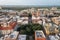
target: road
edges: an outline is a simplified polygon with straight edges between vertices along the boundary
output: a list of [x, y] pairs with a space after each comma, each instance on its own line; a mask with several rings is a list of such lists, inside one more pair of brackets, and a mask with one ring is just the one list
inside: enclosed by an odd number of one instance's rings
[[17, 24], [14, 29], [14, 31], [18, 31], [16, 30], [21, 26], [17, 26], [19, 25]]

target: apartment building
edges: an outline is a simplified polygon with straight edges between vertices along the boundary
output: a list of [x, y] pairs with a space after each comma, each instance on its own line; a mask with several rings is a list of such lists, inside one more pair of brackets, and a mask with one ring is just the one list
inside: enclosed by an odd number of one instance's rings
[[59, 16], [60, 16], [60, 9], [55, 11], [54, 10], [54, 15]]
[[55, 33], [58, 33], [59, 32], [58, 28], [59, 26], [53, 23], [50, 18], [45, 18], [45, 21], [44, 28], [47, 35]]
[[46, 38], [43, 31], [41, 30], [36, 30], [35, 33], [35, 40], [46, 40]]
[[52, 7], [50, 10], [55, 11], [53, 10], [57, 10], [57, 7]]
[[21, 24], [28, 24], [28, 18], [29, 20], [28, 15], [28, 13], [26, 12], [21, 12], [19, 16], [17, 18], [17, 22]]
[[19, 32], [15, 31], [7, 35], [4, 35], [4, 36], [0, 38], [0, 40], [17, 40], [18, 38]]
[[50, 23], [46, 23], [44, 28], [47, 35], [55, 33], [58, 33], [60, 31], [56, 28], [58, 28], [58, 26], [54, 24]]
[[0, 29], [1, 33], [5, 35], [6, 34], [8, 34], [12, 32], [14, 27], [16, 26], [16, 22], [12, 20], [14, 19], [6, 17], [1, 17], [3, 18], [0, 18]]
[[9, 10], [7, 15], [11, 17], [13, 17], [17, 15], [17, 12], [12, 10]]
[[58, 17], [53, 17], [52, 20], [55, 24], [60, 25], [60, 16]]
[[32, 13], [32, 23], [34, 23], [37, 24], [35, 23], [42, 24], [42, 20], [40, 18], [40, 11], [32, 11], [31, 15]]

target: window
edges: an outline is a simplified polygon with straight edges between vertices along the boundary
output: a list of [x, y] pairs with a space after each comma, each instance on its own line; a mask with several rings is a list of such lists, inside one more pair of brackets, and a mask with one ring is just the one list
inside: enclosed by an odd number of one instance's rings
[[38, 37], [42, 37], [42, 33], [40, 32], [36, 32], [36, 36]]

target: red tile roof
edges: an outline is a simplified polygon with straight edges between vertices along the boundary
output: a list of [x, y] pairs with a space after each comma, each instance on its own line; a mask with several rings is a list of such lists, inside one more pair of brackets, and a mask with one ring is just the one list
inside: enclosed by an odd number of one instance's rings
[[0, 26], [0, 30], [9, 30], [14, 29], [15, 25], [16, 27], [16, 22], [13, 22], [9, 24], [10, 26], [8, 27], [4, 27]]

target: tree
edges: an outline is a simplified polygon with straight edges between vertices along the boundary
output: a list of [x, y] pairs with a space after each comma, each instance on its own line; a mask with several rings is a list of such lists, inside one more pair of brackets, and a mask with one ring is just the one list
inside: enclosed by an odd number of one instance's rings
[[[42, 30], [42, 25], [38, 24], [33, 24], [32, 22], [32, 24], [20, 25], [20, 33], [23, 34], [29, 35], [33, 35], [35, 30]], [[19, 29], [18, 28], [18, 30], [19, 30]]]
[[32, 14], [30, 12], [28, 15], [29, 20], [28, 21], [29, 24], [32, 23]]
[[18, 29], [21, 35], [22, 34], [26, 34], [27, 36], [27, 40], [34, 40], [34, 34], [35, 30], [42, 30], [43, 29], [42, 25], [38, 24], [28, 23], [30, 24], [20, 25], [20, 27]]
[[60, 34], [60, 25], [58, 28]]

